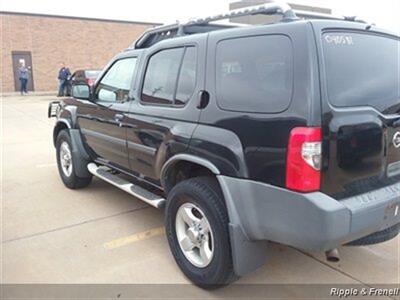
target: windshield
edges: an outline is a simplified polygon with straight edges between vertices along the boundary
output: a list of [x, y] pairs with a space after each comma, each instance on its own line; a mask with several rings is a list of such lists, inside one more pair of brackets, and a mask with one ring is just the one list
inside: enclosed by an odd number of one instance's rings
[[332, 105], [341, 107], [358, 106], [371, 106], [385, 114], [389, 114], [400, 113], [400, 89], [399, 85], [400, 73], [400, 44], [398, 39], [371, 34], [348, 32], [330, 32], [323, 34], [322, 40], [328, 98]]

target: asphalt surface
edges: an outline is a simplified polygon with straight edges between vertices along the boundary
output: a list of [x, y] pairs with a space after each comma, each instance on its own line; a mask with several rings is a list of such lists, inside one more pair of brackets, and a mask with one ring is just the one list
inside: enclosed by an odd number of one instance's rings
[[[114, 283], [157, 284], [190, 284], [177, 266], [170, 252], [163, 228], [163, 213], [153, 208], [112, 186], [95, 178], [88, 188], [76, 191], [67, 189], [59, 179], [52, 140], [53, 119], [47, 119], [47, 106], [49, 101], [56, 98], [49, 96], [2, 97], [2, 186], [1, 251], [2, 283]], [[360, 284], [367, 287], [383, 284], [400, 284], [400, 238], [370, 247], [344, 247], [340, 249], [341, 259], [339, 263], [330, 263], [326, 261], [323, 253], [308, 253], [278, 244], [271, 244], [268, 250], [268, 261], [262, 268], [240, 279], [236, 284], [327, 284], [333, 286], [339, 284]], [[203, 296], [222, 297], [223, 289], [216, 292], [204, 292]], [[293, 290], [289, 287], [282, 297], [293, 295]], [[200, 292], [196, 287], [191, 287], [193, 291]]]

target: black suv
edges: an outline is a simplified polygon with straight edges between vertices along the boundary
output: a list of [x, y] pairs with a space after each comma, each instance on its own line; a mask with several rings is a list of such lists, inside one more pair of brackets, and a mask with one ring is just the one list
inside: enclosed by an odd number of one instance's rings
[[[356, 19], [318, 15], [313, 19], [301, 19], [286, 5], [268, 4], [260, 7], [225, 15], [152, 29], [146, 32], [129, 49], [113, 58], [91, 89], [88, 85], [73, 85], [73, 97], [49, 105], [49, 115], [58, 117], [53, 136], [60, 176], [66, 186], [73, 189], [86, 187], [95, 175], [157, 208], [165, 208], [166, 233], [173, 256], [185, 275], [196, 284], [207, 287], [228, 283], [264, 264], [267, 252], [265, 246], [268, 240], [307, 250], [328, 251], [345, 244], [364, 245], [386, 241], [399, 233], [400, 213], [400, 138], [399, 37]], [[239, 27], [211, 23], [216, 20], [249, 14], [277, 14], [284, 15], [280, 22], [266, 25]]]

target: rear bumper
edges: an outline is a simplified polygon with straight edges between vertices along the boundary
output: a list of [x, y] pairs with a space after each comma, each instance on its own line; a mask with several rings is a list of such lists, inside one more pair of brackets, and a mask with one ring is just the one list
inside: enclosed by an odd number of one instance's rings
[[400, 222], [400, 183], [354, 197], [338, 201], [320, 192], [302, 194], [258, 182], [222, 176], [218, 176], [227, 204], [231, 225], [240, 228], [246, 238], [251, 241], [269, 240], [307, 250], [329, 250], [372, 233], [388, 228]]

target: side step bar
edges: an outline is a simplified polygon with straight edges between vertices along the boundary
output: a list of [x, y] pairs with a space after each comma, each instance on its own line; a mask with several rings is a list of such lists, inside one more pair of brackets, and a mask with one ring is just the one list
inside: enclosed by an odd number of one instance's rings
[[94, 163], [89, 163], [87, 166], [89, 172], [95, 176], [100, 178], [107, 182], [136, 197], [154, 207], [158, 208], [162, 208], [165, 204], [165, 199], [160, 196], [153, 193], [149, 191], [118, 176], [111, 173], [109, 168], [98, 166]]

